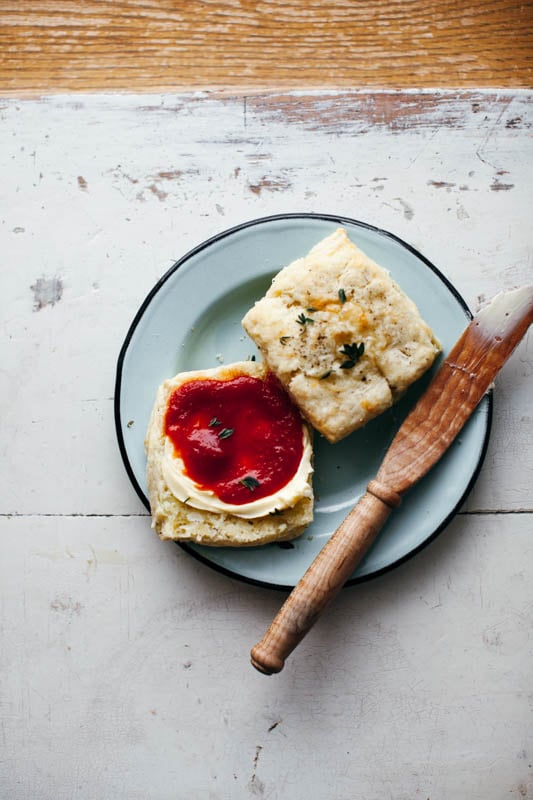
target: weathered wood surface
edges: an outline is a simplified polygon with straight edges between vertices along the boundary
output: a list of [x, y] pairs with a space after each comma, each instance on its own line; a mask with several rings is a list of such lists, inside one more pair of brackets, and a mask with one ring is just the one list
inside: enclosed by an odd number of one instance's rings
[[244, 87], [413, 87], [533, 87], [533, 3], [529, 0], [474, 0], [468, 4], [445, 0], [431, 4], [420, 0], [390, 0], [386, 2], [321, 2], [270, 0], [267, 4], [245, 0], [191, 0], [182, 3], [177, 0], [47, 0], [36, 3], [25, 0], [0, 0], [0, 92], [93, 91], [174, 91], [178, 89]]
[[63, 518], [5, 519], [0, 522], [2, 622], [1, 795], [10, 800], [92, 800], [98, 798], [169, 800], [192, 798], [239, 800], [245, 798], [349, 800], [353, 798], [523, 800], [532, 797], [531, 712], [531, 567], [533, 551], [530, 516], [493, 515], [456, 518], [446, 533], [419, 556], [388, 576], [343, 592], [328, 619], [320, 621], [279, 676], [267, 679], [248, 666], [250, 639], [268, 624], [279, 604], [280, 593], [238, 583], [200, 565], [175, 546], [150, 536], [144, 518]]
[[493, 432], [484, 468], [461, 515], [429, 549], [388, 576], [342, 593], [332, 614], [312, 632], [274, 685], [249, 668], [248, 652], [279, 606], [279, 594], [239, 584], [195, 563], [177, 548], [158, 543], [122, 468], [115, 443], [112, 402], [116, 357], [133, 314], [156, 279], [181, 255], [207, 237], [244, 220], [281, 211], [322, 211], [353, 216], [389, 229], [417, 247], [449, 277], [472, 307], [500, 289], [532, 281], [530, 215], [533, 200], [532, 95], [526, 92], [382, 93], [210, 97], [205, 95], [59, 97], [1, 102], [1, 349], [2, 489], [1, 496], [0, 667], [4, 680], [0, 705], [1, 795], [16, 800], [108, 797], [125, 798], [223, 797], [320, 798], [376, 797], [492, 800], [533, 797], [531, 731], [531, 416], [532, 362], [530, 333], [497, 379]]

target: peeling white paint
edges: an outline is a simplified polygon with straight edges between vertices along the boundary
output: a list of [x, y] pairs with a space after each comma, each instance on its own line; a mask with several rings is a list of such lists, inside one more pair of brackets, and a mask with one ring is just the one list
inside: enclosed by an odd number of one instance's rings
[[[139, 511], [139, 503], [116, 463], [111, 404], [84, 406], [83, 397], [110, 397], [117, 354], [132, 317], [151, 286], [179, 257], [206, 238], [244, 220], [282, 211], [320, 211], [356, 217], [394, 232], [419, 249], [443, 271], [473, 307], [480, 292], [488, 297], [526, 280], [531, 274], [530, 210], [533, 205], [533, 107], [531, 93], [371, 93], [253, 96], [249, 97], [175, 96], [63, 96], [24, 101], [4, 100], [1, 108], [0, 163], [4, 177], [0, 234], [4, 261], [1, 323], [6, 345], [2, 366], [14, 379], [0, 400], [12, 466], [3, 493], [6, 510], [18, 512]], [[497, 419], [487, 465], [468, 507], [483, 508], [520, 507], [529, 477], [517, 467], [512, 448], [533, 439], [529, 410], [529, 388], [520, 361], [513, 361], [500, 381], [509, 409]], [[34, 288], [41, 281], [61, 280], [63, 292], [50, 291], [51, 303], [36, 314]], [[58, 453], [69, 460], [69, 489], [58, 493], [55, 475]], [[33, 384], [44, 389], [38, 415], [26, 379], [30, 375]], [[494, 180], [513, 185], [513, 189], [493, 191]], [[21, 426], [20, 417], [43, 420], [39, 425]], [[525, 418], [519, 431], [506, 416], [512, 412], [512, 419]], [[398, 110], [399, 121], [392, 120], [390, 108]], [[38, 445], [39, 461], [32, 457]]]
[[280, 604], [279, 594], [235, 582], [195, 562], [175, 546], [159, 543], [122, 467], [115, 442], [112, 398], [117, 355], [133, 315], [155, 281], [184, 253], [213, 234], [248, 219], [279, 212], [314, 211], [351, 216], [392, 231], [422, 251], [456, 286], [473, 308], [503, 289], [532, 282], [531, 211], [533, 204], [533, 92], [433, 92], [292, 93], [288, 95], [61, 96], [0, 103], [1, 352], [2, 488], [0, 503], [0, 622], [3, 689], [0, 705], [1, 794], [11, 800], [89, 798], [263, 797], [297, 800], [352, 797], [443, 798], [527, 797], [533, 774], [530, 748], [531, 572], [532, 334], [525, 338], [497, 381], [493, 432], [485, 464], [465, 511], [429, 549], [390, 575], [343, 593], [325, 625], [319, 623], [280, 676], [267, 680], [248, 667], [248, 652]]

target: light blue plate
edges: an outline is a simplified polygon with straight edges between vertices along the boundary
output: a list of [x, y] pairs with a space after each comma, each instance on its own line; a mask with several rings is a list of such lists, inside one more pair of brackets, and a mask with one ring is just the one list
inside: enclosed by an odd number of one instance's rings
[[[327, 215], [291, 214], [250, 221], [208, 240], [177, 262], [148, 295], [131, 325], [118, 360], [115, 399], [115, 419], [120, 449], [131, 481], [147, 508], [144, 438], [157, 387], [165, 379], [177, 373], [242, 360], [257, 352], [239, 323], [247, 310], [265, 293], [275, 272], [304, 253], [339, 226], [345, 227], [352, 241], [386, 269], [412, 299], [443, 345], [446, 354], [467, 325], [470, 314], [464, 301], [437, 269], [411, 247], [387, 232], [354, 220]], [[279, 588], [293, 587], [331, 534], [365, 491], [366, 484], [374, 477], [400, 423], [429, 382], [428, 374], [411, 389], [398, 405], [334, 446], [315, 436], [315, 520], [289, 550], [276, 544], [253, 548], [216, 548], [187, 544], [185, 549], [211, 566], [244, 580]], [[418, 551], [442, 530], [465, 499], [481, 466], [489, 437], [492, 397], [485, 397], [453, 445], [433, 470], [407, 495], [349, 581], [359, 582], [393, 567]]]

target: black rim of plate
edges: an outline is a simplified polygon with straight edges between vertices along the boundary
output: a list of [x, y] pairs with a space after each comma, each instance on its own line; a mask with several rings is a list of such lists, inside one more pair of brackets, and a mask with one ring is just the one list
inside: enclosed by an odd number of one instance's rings
[[[431, 269], [457, 300], [463, 309], [467, 319], [472, 319], [472, 314], [464, 299], [440, 270], [415, 248], [390, 232], [365, 222], [333, 214], [306, 213], [302, 212], [272, 215], [247, 221], [226, 230], [209, 238], [188, 252], [173, 265], [157, 282], [143, 301], [129, 328], [119, 354], [117, 363], [114, 400], [114, 412], [116, 433], [121, 456], [128, 476], [143, 505], [150, 511], [149, 502], [137, 480], [129, 460], [123, 435], [120, 405], [123, 366], [125, 357], [132, 337], [146, 310], [154, 297], [178, 268], [195, 255], [217, 242], [247, 228], [274, 221], [311, 219], [353, 225], [375, 232], [398, 243]], [[412, 558], [432, 542], [447, 527], [467, 498], [481, 470], [487, 451], [492, 423], [493, 407], [493, 394], [492, 390], [487, 394], [488, 402], [485, 436], [477, 465], [460, 499], [439, 526], [423, 542], [400, 558], [383, 568], [362, 576], [355, 577], [346, 582], [345, 587], [359, 584], [378, 577], [394, 569]], [[186, 542], [176, 542], [179, 546], [196, 559], [222, 574], [246, 583], [266, 588], [290, 591], [295, 587], [291, 585], [276, 584], [248, 577], [222, 566], [195, 550], [191, 544]]]

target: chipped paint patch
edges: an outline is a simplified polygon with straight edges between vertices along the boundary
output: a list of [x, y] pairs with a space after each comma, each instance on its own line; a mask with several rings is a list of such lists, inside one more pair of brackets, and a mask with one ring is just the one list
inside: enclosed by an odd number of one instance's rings
[[162, 191], [154, 182], [148, 186], [148, 190], [153, 194], [161, 201], [165, 200], [169, 193]]
[[251, 192], [259, 196], [263, 190], [274, 192], [286, 191], [293, 185], [287, 179], [280, 177], [274, 177], [270, 178], [264, 175], [260, 180], [255, 183], [248, 182], [248, 187]]
[[258, 152], [246, 155], [246, 158], [250, 165], [258, 164], [263, 162], [272, 160], [273, 157], [271, 153], [265, 153]]
[[411, 205], [399, 197], [393, 199], [398, 201], [402, 207], [403, 211], [404, 218], [407, 220], [412, 220], [414, 216], [414, 210]]
[[448, 191], [452, 189], [451, 188], [455, 187], [456, 184], [451, 182], [441, 181], [430, 180], [426, 183], [429, 185], [439, 189], [444, 188], [448, 190]]
[[39, 311], [48, 306], [53, 306], [61, 300], [63, 292], [63, 285], [61, 280], [55, 277], [50, 279], [44, 278], [36, 278], [36, 282], [30, 287], [33, 293], [34, 303], [33, 311]]
[[160, 171], [157, 175], [159, 179], [166, 180], [171, 180], [180, 179], [184, 173], [180, 170], [171, 170], [169, 171]]
[[70, 596], [64, 595], [57, 595], [54, 600], [50, 604], [50, 610], [68, 615], [75, 614], [79, 616], [83, 606], [79, 601], [74, 601]]
[[124, 170], [120, 164], [107, 172], [116, 178], [124, 178], [129, 182], [133, 184], [138, 184], [139, 180], [136, 178], [134, 178], [124, 171]]
[[199, 169], [173, 169], [171, 170], [166, 170], [160, 171], [156, 174], [149, 177], [150, 180], [157, 182], [161, 180], [170, 181], [179, 180], [185, 177], [199, 174]]
[[200, 175], [200, 171], [198, 168], [170, 169], [162, 169], [156, 172], [146, 175], [142, 178], [134, 177], [126, 172], [120, 164], [107, 172], [115, 179], [115, 188], [126, 196], [125, 188], [124, 184], [130, 184], [135, 187], [134, 192], [130, 197], [136, 201], [143, 203], [147, 201], [146, 192], [150, 192], [162, 202], [168, 197], [169, 191], [165, 191], [162, 187], [162, 182], [169, 183], [179, 183], [191, 177]]
[[485, 94], [469, 91], [462, 92], [458, 97], [456, 93], [415, 91], [408, 94], [385, 90], [378, 92], [356, 92], [254, 96], [247, 97], [247, 117], [251, 126], [254, 116], [263, 121], [282, 122], [301, 125], [306, 130], [337, 134], [349, 131], [353, 134], [362, 135], [374, 129], [385, 130], [394, 134], [419, 130], [444, 128], [462, 130], [469, 126], [473, 115], [484, 114], [483, 123], [488, 125], [493, 122], [494, 116], [507, 107], [510, 95], [501, 93]]
[[257, 776], [257, 770], [259, 758], [260, 754], [263, 749], [261, 745], [257, 745], [255, 754], [253, 762], [253, 770], [251, 778], [249, 782], [248, 787], [253, 795], [258, 796], [264, 796], [265, 786], [263, 782]]
[[80, 189], [86, 192], [88, 188], [88, 184], [86, 180], [83, 176], [79, 175], [77, 178], [77, 182]]
[[495, 177], [490, 187], [491, 191], [508, 191], [514, 188], [514, 183], [507, 183], [503, 182], [497, 177]]

